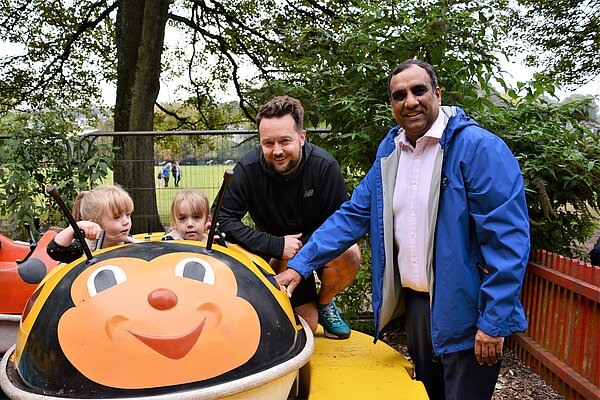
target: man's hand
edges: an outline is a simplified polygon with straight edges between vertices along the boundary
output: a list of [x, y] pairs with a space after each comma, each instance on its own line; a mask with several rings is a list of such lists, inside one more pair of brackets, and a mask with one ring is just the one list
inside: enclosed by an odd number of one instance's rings
[[288, 267], [287, 269], [280, 273], [275, 276], [276, 281], [285, 288], [290, 298], [295, 288], [302, 280], [302, 276], [296, 271]]
[[298, 239], [303, 235], [301, 234], [294, 234], [292, 235], [286, 235], [284, 238], [285, 242], [282, 257], [285, 260], [293, 258], [302, 246], [302, 242]]
[[484, 365], [484, 363], [490, 366], [501, 360], [503, 356], [503, 347], [504, 337], [494, 337], [487, 334], [480, 330], [478, 330], [475, 339], [475, 355], [477, 360], [480, 365]]

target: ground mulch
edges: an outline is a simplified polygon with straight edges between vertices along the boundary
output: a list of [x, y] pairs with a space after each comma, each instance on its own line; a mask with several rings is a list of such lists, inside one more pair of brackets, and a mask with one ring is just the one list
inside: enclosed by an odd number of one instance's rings
[[[505, 348], [501, 369], [492, 400], [564, 400], [565, 398], [543, 380], [540, 376], [535, 373], [526, 365], [509, 349]], [[399, 329], [394, 329], [382, 334], [381, 340], [398, 351], [405, 357], [410, 360], [406, 346], [406, 338], [404, 332]]]

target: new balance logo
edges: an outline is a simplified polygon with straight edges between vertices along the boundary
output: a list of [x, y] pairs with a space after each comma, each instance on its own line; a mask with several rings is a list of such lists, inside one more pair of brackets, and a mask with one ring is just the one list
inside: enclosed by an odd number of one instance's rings
[[306, 190], [303, 196], [303, 198], [311, 197], [314, 193], [314, 190], [312, 189], [308, 190]]

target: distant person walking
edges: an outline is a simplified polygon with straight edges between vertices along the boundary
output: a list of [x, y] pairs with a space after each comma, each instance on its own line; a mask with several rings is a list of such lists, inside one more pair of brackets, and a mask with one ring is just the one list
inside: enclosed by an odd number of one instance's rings
[[169, 183], [169, 180], [171, 172], [171, 165], [173, 165], [169, 162], [163, 167], [162, 172], [163, 177], [165, 184], [165, 186], [163, 187], [167, 188]]
[[162, 169], [159, 169], [159, 171], [157, 177], [157, 186], [158, 188], [162, 188], [162, 184], [163, 176]]
[[182, 171], [178, 161], [174, 161], [174, 163], [171, 169], [171, 170], [173, 176], [175, 187], [179, 187], [179, 185], [182, 175]]

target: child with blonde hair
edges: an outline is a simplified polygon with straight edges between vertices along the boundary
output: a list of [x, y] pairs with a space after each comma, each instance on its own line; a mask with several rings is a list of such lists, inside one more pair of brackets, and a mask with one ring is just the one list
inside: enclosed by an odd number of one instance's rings
[[186, 189], [179, 192], [172, 201], [170, 217], [171, 229], [164, 235], [166, 239], [206, 241], [211, 219], [209, 203], [207, 195], [198, 190]]
[[[137, 241], [128, 235], [131, 228], [131, 219], [130, 215], [133, 211], [134, 207], [132, 199], [124, 189], [117, 185], [101, 185], [89, 191], [80, 192], [75, 201], [73, 209], [73, 215], [79, 228], [83, 233], [90, 249], [94, 250], [103, 229], [105, 233], [102, 249], [117, 245]], [[83, 246], [76, 238], [73, 228], [69, 226], [56, 235], [54, 239], [48, 244], [47, 249], [49, 256], [55, 260], [67, 263], [72, 262], [83, 255]]]

